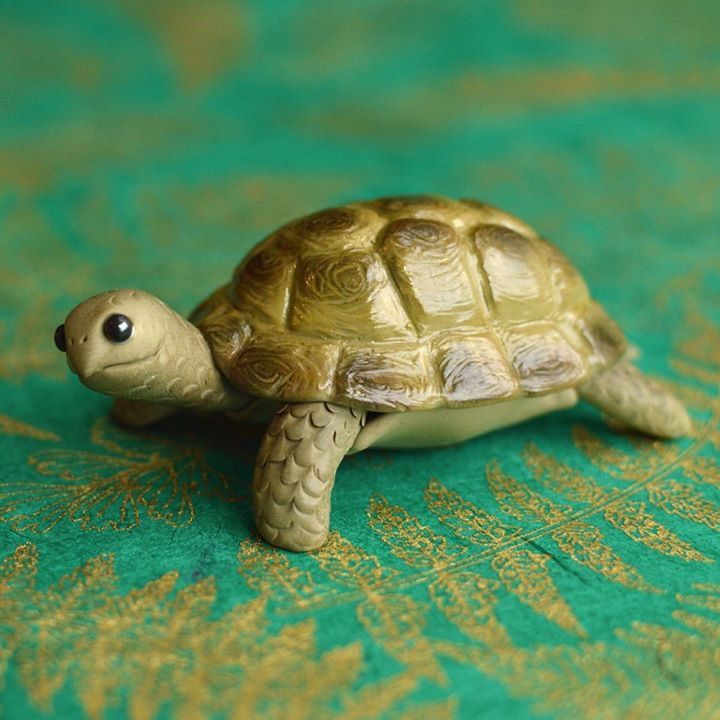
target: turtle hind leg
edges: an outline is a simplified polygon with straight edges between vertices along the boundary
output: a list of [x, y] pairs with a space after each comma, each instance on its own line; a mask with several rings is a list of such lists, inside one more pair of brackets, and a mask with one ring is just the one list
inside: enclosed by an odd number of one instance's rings
[[685, 408], [675, 396], [645, 376], [629, 362], [621, 361], [597, 374], [578, 389], [581, 397], [627, 427], [661, 438], [676, 438], [688, 435], [692, 430], [692, 423]]
[[281, 409], [270, 423], [259, 450], [253, 480], [253, 497], [256, 527], [263, 538], [271, 544], [293, 551], [306, 551], [321, 547], [328, 535], [331, 493], [337, 469], [354, 442], [364, 422], [365, 412], [327, 403], [315, 402], [291, 404]]

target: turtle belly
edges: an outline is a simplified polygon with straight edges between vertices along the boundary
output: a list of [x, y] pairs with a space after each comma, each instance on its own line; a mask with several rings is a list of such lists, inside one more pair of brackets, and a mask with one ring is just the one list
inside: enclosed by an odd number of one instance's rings
[[576, 390], [571, 388], [558, 392], [535, 397], [525, 397], [503, 402], [460, 409], [443, 408], [429, 410], [379, 414], [372, 418], [361, 431], [348, 454], [352, 454], [371, 447], [402, 449], [435, 447], [455, 444], [486, 433], [525, 421], [549, 412], [570, 407], [576, 404], [578, 397]]

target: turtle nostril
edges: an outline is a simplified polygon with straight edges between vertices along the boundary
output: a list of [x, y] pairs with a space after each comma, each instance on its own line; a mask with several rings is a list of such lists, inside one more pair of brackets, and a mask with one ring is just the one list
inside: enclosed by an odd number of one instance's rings
[[60, 324], [56, 329], [54, 335], [54, 341], [57, 348], [62, 352], [66, 352], [67, 346], [64, 324]]

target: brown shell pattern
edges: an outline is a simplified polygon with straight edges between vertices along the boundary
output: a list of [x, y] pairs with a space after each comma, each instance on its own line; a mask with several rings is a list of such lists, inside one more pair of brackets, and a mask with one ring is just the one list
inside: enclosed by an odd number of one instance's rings
[[287, 316], [287, 325], [289, 329], [303, 335], [353, 339], [357, 339], [359, 327], [365, 328], [363, 336], [366, 340], [395, 340], [402, 338], [413, 339], [412, 325], [404, 310], [400, 296], [395, 292], [382, 260], [372, 252], [345, 251], [330, 255], [311, 255], [298, 260], [293, 295]]
[[283, 226], [257, 246], [238, 267], [231, 283], [212, 294], [191, 317], [209, 340], [218, 364], [232, 383], [245, 392], [282, 401], [329, 401], [377, 411], [420, 410], [443, 406], [460, 407], [555, 391], [581, 383], [597, 370], [615, 362], [627, 348], [622, 333], [597, 303], [591, 300], [585, 283], [564, 255], [518, 219], [494, 207], [474, 201], [457, 201], [435, 196], [391, 197], [322, 211]]

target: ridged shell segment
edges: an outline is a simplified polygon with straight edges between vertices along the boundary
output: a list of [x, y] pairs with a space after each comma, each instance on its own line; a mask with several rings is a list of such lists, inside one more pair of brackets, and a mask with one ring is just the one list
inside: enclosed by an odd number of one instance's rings
[[469, 333], [449, 333], [441, 335], [433, 344], [433, 354], [440, 371], [440, 380], [449, 404], [458, 404], [473, 403], [480, 397], [486, 400], [501, 400], [519, 394], [519, 380], [507, 356], [506, 350], [492, 331], [481, 331]]
[[567, 335], [563, 333], [561, 324], [550, 322], [534, 322], [509, 327], [500, 331], [512, 365], [516, 372], [521, 387], [527, 394], [542, 394], [558, 388], [576, 384], [584, 378], [588, 370], [585, 353], [574, 347]]
[[415, 335], [411, 321], [404, 309], [401, 297], [394, 286], [381, 257], [369, 250], [345, 250], [305, 256], [299, 259], [287, 320], [287, 329], [302, 335], [350, 340], [358, 337], [358, 328], [362, 328], [363, 338], [369, 341], [408, 339]]
[[[336, 394], [352, 405], [377, 409], [386, 408], [397, 408], [401, 409], [432, 404], [437, 398], [437, 388], [429, 355], [427, 349], [418, 344], [396, 343], [375, 346], [361, 345], [346, 348], [338, 368]], [[382, 404], [378, 405], [379, 396]]]
[[518, 396], [543, 394], [577, 384], [618, 359], [627, 346], [621, 332], [598, 304], [591, 300], [583, 280], [562, 253], [514, 216], [482, 203], [429, 196], [385, 198], [322, 211], [283, 226], [256, 247], [236, 269], [232, 282], [209, 297], [191, 317], [210, 341], [218, 365], [236, 387], [255, 395], [286, 401], [330, 401], [377, 411], [420, 410], [443, 406], [458, 407], [499, 401]]
[[476, 260], [451, 225], [436, 220], [400, 219], [389, 222], [378, 242], [378, 253], [383, 258], [400, 296], [404, 301], [409, 316], [421, 336], [455, 326], [482, 326], [489, 318], [480, 289], [470, 268]]
[[276, 325], [284, 325], [285, 315], [290, 298], [297, 261], [292, 254], [272, 245], [268, 245], [249, 256], [246, 263], [239, 267], [235, 274], [232, 290], [234, 294], [233, 304], [247, 312], [249, 316], [254, 316]]
[[502, 322], [514, 323], [548, 317], [554, 311], [554, 294], [548, 267], [540, 248], [535, 240], [502, 225], [482, 224], [474, 231], [473, 238], [482, 272], [486, 276], [495, 317]]

